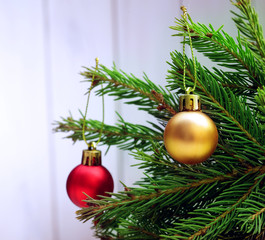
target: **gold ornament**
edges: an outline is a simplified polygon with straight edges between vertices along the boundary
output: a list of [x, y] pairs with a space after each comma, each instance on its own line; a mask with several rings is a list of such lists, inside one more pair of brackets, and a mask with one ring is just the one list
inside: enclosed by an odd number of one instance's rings
[[208, 159], [215, 150], [218, 142], [218, 134], [216, 126], [212, 120], [205, 114], [201, 112], [200, 97], [196, 95], [188, 94], [180, 96], [180, 112], [178, 113], [170, 119], [165, 129], [164, 136], [164, 140], [165, 146], [168, 152], [172, 158], [181, 163], [188, 164], [197, 164], [202, 162]]

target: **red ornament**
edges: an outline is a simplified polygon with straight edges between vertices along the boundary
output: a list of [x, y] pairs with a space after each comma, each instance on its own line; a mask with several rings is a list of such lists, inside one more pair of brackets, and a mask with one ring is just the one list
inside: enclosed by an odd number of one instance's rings
[[96, 150], [95, 147], [83, 151], [82, 163], [73, 169], [70, 173], [68, 177], [66, 186], [68, 195], [72, 202], [79, 207], [88, 207], [88, 204], [82, 200], [87, 199], [87, 196], [83, 193], [85, 193], [89, 196], [94, 199], [100, 199], [99, 195], [108, 196], [107, 192], [112, 192], [114, 187], [113, 179], [110, 173], [105, 167], [101, 165], [101, 151]]

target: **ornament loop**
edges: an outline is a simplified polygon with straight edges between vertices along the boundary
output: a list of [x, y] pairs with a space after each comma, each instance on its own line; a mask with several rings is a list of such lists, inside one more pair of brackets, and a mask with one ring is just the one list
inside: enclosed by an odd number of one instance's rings
[[189, 94], [194, 91], [191, 87], [189, 87], [185, 89], [187, 95], [188, 94]]
[[88, 150], [96, 150], [96, 146], [97, 146], [95, 142], [91, 142], [89, 143], [88, 144]]

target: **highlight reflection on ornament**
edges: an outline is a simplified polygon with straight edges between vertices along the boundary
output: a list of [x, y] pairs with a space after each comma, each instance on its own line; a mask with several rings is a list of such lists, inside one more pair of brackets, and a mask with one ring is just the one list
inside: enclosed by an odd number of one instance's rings
[[205, 114], [200, 111], [200, 101], [199, 96], [187, 94], [181, 97], [180, 102], [180, 112], [178, 113], [170, 119], [165, 129], [164, 136], [164, 140], [165, 146], [168, 152], [172, 158], [181, 163], [188, 164], [197, 164], [202, 162], [208, 159], [212, 154], [215, 150], [218, 142], [218, 134], [217, 129], [213, 121]]

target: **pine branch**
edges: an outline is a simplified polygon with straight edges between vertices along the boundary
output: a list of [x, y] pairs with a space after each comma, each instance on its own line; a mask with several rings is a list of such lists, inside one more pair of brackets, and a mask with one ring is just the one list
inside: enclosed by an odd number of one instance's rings
[[[207, 231], [215, 224], [217, 224], [217, 222], [221, 221], [226, 218], [228, 214], [230, 214], [245, 200], [246, 200], [252, 191], [254, 187], [256, 187], [257, 182], [255, 182], [242, 197], [238, 199], [238, 201], [234, 204], [226, 211], [213, 220], [210, 224], [201, 229], [196, 233], [189, 237], [188, 240], [192, 240], [198, 236], [204, 235], [207, 236], [209, 235], [213, 237], [217, 236], [218, 234], [222, 232], [222, 230], [216, 231], [216, 229], [215, 228], [215, 233], [208, 234]], [[229, 191], [231, 191], [230, 188]]]
[[262, 27], [259, 23], [258, 16], [256, 13], [255, 9], [251, 6], [251, 1], [247, 0], [237, 0], [236, 2], [232, 1], [233, 5], [237, 7], [240, 11], [240, 14], [237, 13], [233, 11], [231, 11], [234, 15], [235, 17], [231, 19], [233, 19], [237, 27], [237, 28], [244, 37], [242, 40], [243, 40], [245, 44], [262, 58], [264, 59], [265, 57], [265, 42], [263, 36], [263, 32]]
[[250, 240], [263, 240], [265, 237], [265, 226], [261, 231], [260, 233], [255, 236], [252, 236]]
[[260, 126], [264, 131], [265, 129], [265, 92], [264, 88], [262, 89], [258, 88], [257, 91], [258, 94], [255, 97], [256, 102], [258, 110], [257, 113], [257, 115], [260, 121]]
[[219, 234], [223, 236], [225, 232], [229, 232], [229, 229], [233, 230], [242, 225], [239, 224], [235, 221], [237, 217], [237, 210], [249, 197], [254, 190], [258, 188], [259, 182], [257, 176], [259, 176], [263, 173], [264, 169], [263, 168], [258, 175], [251, 173], [243, 175], [242, 177], [236, 180], [233, 184], [229, 186], [227, 185], [220, 195], [219, 193], [216, 200], [207, 205], [202, 208], [198, 208], [193, 211], [195, 212], [190, 212], [190, 218], [184, 218], [174, 224], [175, 228], [168, 229], [169, 233], [168, 238], [173, 239], [179, 239], [176, 237], [172, 237], [170, 236], [184, 235], [188, 240], [196, 239], [201, 236], [205, 239], [216, 239]]
[[[236, 173], [234, 171], [236, 168], [238, 172], [244, 172], [253, 169], [253, 167], [239, 164], [240, 162], [237, 158], [233, 156], [225, 155], [223, 150], [219, 147], [217, 148], [213, 158], [210, 159], [202, 164], [196, 165], [191, 168], [189, 165], [181, 164], [177, 163], [171, 159], [165, 149], [157, 144], [153, 145], [154, 154], [146, 153], [139, 150], [131, 155], [140, 163], [135, 165], [140, 169], [144, 169], [146, 174], [152, 174], [152, 184], [159, 185], [160, 180], [164, 178], [165, 175], [174, 177], [173, 183], [179, 186], [188, 184], [192, 181], [199, 181], [204, 179], [213, 178], [221, 176], [232, 173]], [[142, 186], [144, 185], [145, 178], [142, 182], [138, 182], [135, 184]], [[179, 176], [176, 178], [173, 176]], [[148, 180], [148, 185], [150, 182]]]
[[[171, 183], [168, 179], [164, 182], [170, 185], [156, 185], [155, 182], [148, 182], [147, 178], [145, 182], [146, 184], [141, 186], [144, 188], [132, 188], [119, 194], [111, 194], [116, 198], [105, 198], [102, 200], [93, 201], [95, 200], [86, 200], [90, 203], [97, 205], [92, 207], [82, 209], [77, 212], [79, 220], [86, 221], [96, 216], [102, 212], [104, 212], [104, 216], [101, 216], [100, 221], [105, 221], [111, 219], [115, 216], [115, 218], [125, 218], [131, 213], [130, 208], [133, 209], [134, 214], [141, 214], [142, 211], [155, 205], [162, 207], [167, 204], [165, 200], [170, 200], [177, 203], [179, 205], [186, 204], [185, 199], [184, 193], [186, 192], [190, 195], [191, 193], [198, 198], [198, 196], [203, 194], [202, 189], [206, 187], [208, 189], [207, 184], [211, 190], [211, 184], [215, 184], [218, 182], [228, 181], [228, 183], [239, 174], [242, 176], [242, 174], [234, 170], [233, 173], [231, 173], [207, 179], [203, 179], [199, 181], [193, 181], [187, 184], [183, 183], [182, 186], [174, 187], [175, 183]], [[258, 172], [263, 171], [263, 168], [257, 167], [246, 171], [243, 175], [248, 174], [254, 174]], [[191, 189], [197, 189], [197, 191], [190, 192]], [[198, 194], [198, 189], [201, 192]]]
[[[105, 198], [105, 200], [96, 201], [92, 200], [87, 200], [87, 202], [97, 204], [97, 206], [82, 209], [77, 212], [79, 220], [86, 221], [96, 216], [100, 213], [104, 211], [109, 211], [113, 209], [116, 209], [125, 205], [129, 206], [134, 203], [143, 201], [146, 206], [146, 201], [150, 201], [149, 206], [155, 204], [154, 199], [158, 200], [162, 196], [175, 194], [179, 192], [183, 193], [193, 188], [204, 186], [213, 183], [217, 181], [223, 181], [235, 177], [239, 172], [235, 172], [229, 174], [209, 179], [204, 179], [200, 181], [190, 183], [185, 186], [170, 188], [168, 186], [166, 190], [161, 190], [158, 188], [164, 188], [164, 186], [155, 186], [153, 185], [149, 186], [149, 189], [130, 188], [130, 190], [122, 192], [119, 194], [112, 194], [117, 198]], [[122, 214], [130, 214], [129, 212]], [[147, 195], [146, 192], [151, 192]], [[123, 211], [122, 209], [119, 210]], [[141, 195], [138, 194], [141, 193]]]
[[244, 202], [240, 208], [238, 208], [238, 220], [240, 225], [241, 223], [241, 230], [248, 232], [248, 233], [257, 234], [261, 233], [263, 231], [261, 230], [265, 228], [264, 219], [265, 221], [265, 216], [264, 212], [265, 210], [264, 206], [265, 202], [265, 190], [263, 186], [264, 182], [263, 177], [264, 179], [264, 172], [262, 177], [262, 175], [261, 175], [258, 180], [259, 180], [259, 187], [256, 191], [251, 193], [250, 197]]
[[111, 69], [109, 69], [101, 64], [100, 67], [97, 71], [87, 68], [87, 70], [81, 74], [90, 81], [93, 75], [95, 76], [95, 86], [99, 86], [102, 81], [105, 84], [103, 89], [99, 89], [97, 92], [98, 95], [105, 95], [116, 96], [115, 100], [127, 99], [128, 100], [124, 103], [137, 105], [139, 110], [143, 110], [156, 117], [160, 119], [168, 119], [177, 112], [173, 109], [176, 109], [178, 105], [175, 96], [168, 91], [150, 81], [146, 75], [144, 75], [144, 80], [140, 80], [133, 75], [129, 75], [120, 70], [121, 71], [117, 70], [115, 66]]
[[[146, 152], [152, 145], [153, 141], [157, 141], [160, 142], [164, 140], [162, 136], [163, 130], [158, 126], [153, 123], [149, 124], [153, 127], [151, 128], [142, 125], [132, 124], [124, 121], [119, 114], [119, 119], [118, 123], [114, 126], [104, 124], [101, 139], [101, 144], [109, 146], [116, 145], [121, 149], [126, 150], [132, 150], [136, 148], [145, 150]], [[53, 130], [56, 132], [62, 132], [71, 133], [66, 137], [72, 139], [74, 143], [78, 140], [83, 140], [83, 136], [82, 134], [84, 119], [76, 120], [71, 117], [63, 118], [61, 122], [56, 122], [57, 127]], [[85, 136], [87, 141], [97, 141], [99, 138], [102, 126], [102, 122], [95, 120], [86, 120], [85, 125]]]
[[[120, 231], [120, 235], [124, 236], [123, 240], [124, 239], [143, 239], [141, 238], [154, 240], [157, 239], [161, 239], [159, 235], [160, 234], [153, 233], [155, 232], [153, 228], [147, 223], [148, 221], [148, 220], [143, 224], [138, 222], [133, 219], [129, 219], [129, 221], [124, 221], [121, 223], [121, 227], [122, 227]], [[156, 229], [157, 231], [159, 230], [157, 229]]]
[[[210, 25], [210, 28], [202, 24], [197, 24], [193, 23], [190, 18], [191, 23], [189, 24], [192, 34], [192, 42], [193, 46], [197, 51], [202, 53], [214, 62], [218, 63], [218, 65], [235, 70], [245, 75], [245, 81], [256, 87], [261, 87], [265, 82], [264, 77], [263, 64], [263, 60], [255, 58], [255, 56], [251, 50], [247, 45], [242, 45], [240, 35], [237, 39], [237, 44], [233, 38], [226, 33], [220, 29], [216, 30]], [[171, 28], [179, 32], [174, 36], [182, 36], [187, 34], [182, 30], [185, 29], [185, 23], [183, 20], [178, 20], [176, 23], [177, 25]]]
[[214, 74], [220, 79], [222, 79], [223, 80], [219, 83], [226, 89], [228, 89], [234, 93], [235, 95], [240, 96], [244, 98], [248, 101], [251, 106], [252, 110], [256, 108], [256, 104], [253, 103], [254, 99], [255, 94], [256, 96], [257, 87], [255, 83], [253, 86], [253, 83], [249, 82], [249, 78], [239, 72], [227, 72], [225, 71], [214, 67], [213, 70]]

